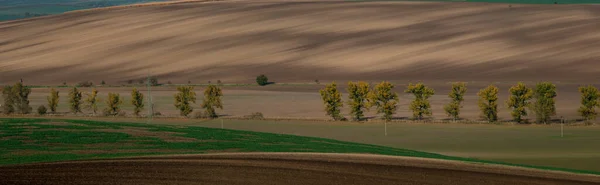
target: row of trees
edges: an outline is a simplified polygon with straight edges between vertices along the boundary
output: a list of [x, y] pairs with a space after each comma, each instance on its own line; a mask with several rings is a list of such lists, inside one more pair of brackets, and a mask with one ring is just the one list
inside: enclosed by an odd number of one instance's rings
[[[528, 115], [529, 111], [534, 112], [537, 123], [549, 123], [551, 116], [556, 115], [555, 98], [557, 95], [555, 85], [549, 82], [543, 82], [536, 84], [534, 88], [530, 88], [520, 82], [513, 86], [509, 90], [510, 96], [506, 103], [506, 107], [511, 110], [511, 114], [514, 121], [521, 123], [524, 121], [523, 117]], [[391, 120], [398, 107], [398, 94], [392, 91], [394, 85], [389, 82], [383, 81], [372, 88], [367, 82], [349, 82], [347, 87], [348, 97], [347, 103], [350, 107], [350, 114], [354, 120], [360, 120], [364, 119], [364, 111], [368, 111], [371, 107], [376, 107], [377, 114], [383, 114], [382, 117], [386, 120]], [[412, 111], [414, 119], [420, 120], [432, 115], [431, 106], [428, 99], [435, 94], [435, 90], [420, 83], [414, 84], [410, 83], [404, 92], [414, 95], [414, 100], [410, 103], [409, 108]], [[478, 105], [481, 111], [482, 117], [488, 121], [493, 122], [498, 121], [498, 96], [499, 88], [493, 85], [489, 86], [480, 90], [477, 94], [479, 96]], [[319, 91], [325, 106], [326, 114], [330, 116], [335, 120], [346, 120], [341, 114], [343, 102], [341, 94], [338, 90], [335, 81]], [[591, 120], [596, 118], [597, 113], [595, 108], [600, 106], [600, 93], [597, 88], [591, 86], [583, 86], [578, 89], [581, 94], [581, 106], [577, 112], [586, 120]], [[467, 85], [463, 82], [456, 82], [452, 84], [451, 90], [448, 96], [451, 100], [448, 104], [444, 106], [445, 113], [454, 120], [460, 119], [460, 112], [465, 95], [467, 91]]]
[[[32, 109], [29, 103], [29, 95], [32, 90], [19, 82], [12, 86], [5, 86], [2, 91], [4, 101], [3, 106], [3, 114], [10, 114], [14, 113], [25, 114], [31, 113]], [[68, 97], [68, 105], [71, 113], [81, 113], [84, 108], [90, 111], [95, 115], [98, 111], [98, 104], [102, 101], [98, 96], [98, 90], [94, 88], [91, 92], [85, 94], [87, 98], [83, 99], [84, 93], [80, 91], [76, 86], [69, 90]], [[216, 108], [223, 109], [221, 98], [223, 94], [220, 88], [215, 85], [209, 85], [204, 92], [204, 99], [201, 106], [205, 111], [206, 117], [214, 118], [218, 116], [216, 113]], [[181, 116], [187, 116], [193, 111], [192, 104], [196, 102], [196, 96], [192, 86], [182, 86], [177, 88], [179, 92], [174, 96], [175, 102], [175, 106], [180, 112]], [[117, 93], [109, 93], [106, 102], [106, 108], [102, 110], [104, 115], [118, 115], [123, 113], [121, 109], [124, 99]], [[56, 89], [52, 88], [47, 98], [47, 107], [41, 104], [37, 112], [44, 115], [48, 108], [51, 113], [56, 113], [59, 103], [60, 98], [59, 93]], [[141, 111], [143, 111], [145, 106], [144, 95], [136, 87], [131, 92], [131, 99], [130, 103], [133, 107], [133, 115], [140, 116]]]
[[[510, 96], [506, 103], [506, 107], [511, 110], [513, 120], [520, 123], [524, 121], [523, 117], [527, 116], [531, 112], [535, 113], [536, 121], [540, 123], [549, 123], [551, 116], [556, 115], [555, 98], [557, 94], [555, 85], [548, 82], [537, 83], [533, 89], [519, 82], [509, 89]], [[354, 120], [363, 120], [365, 111], [375, 107], [377, 112], [386, 120], [391, 120], [398, 108], [399, 99], [392, 83], [384, 81], [372, 87], [367, 82], [349, 82], [347, 89], [349, 95], [347, 103], [350, 107], [350, 114]], [[14, 85], [3, 87], [2, 92], [4, 101], [2, 108], [5, 114], [17, 113], [24, 114], [30, 113], [32, 109], [29, 105], [29, 95], [32, 90], [19, 82]], [[435, 94], [435, 90], [421, 83], [414, 84], [410, 83], [404, 92], [414, 95], [414, 100], [408, 105], [413, 114], [413, 118], [420, 120], [432, 115], [429, 98]], [[96, 114], [98, 110], [98, 105], [101, 101], [95, 88], [91, 92], [85, 94], [76, 87], [69, 89], [68, 98], [68, 105], [72, 113], [81, 113], [83, 108], [87, 109]], [[490, 85], [478, 92], [479, 99], [478, 103], [482, 117], [491, 122], [498, 121], [498, 87]], [[344, 103], [335, 81], [319, 91], [325, 105], [326, 113], [335, 120], [345, 120], [341, 112]], [[586, 120], [596, 119], [597, 114], [595, 107], [600, 107], [600, 91], [592, 85], [580, 87], [581, 99], [581, 105], [577, 112]], [[452, 84], [451, 90], [448, 96], [451, 100], [444, 108], [447, 115], [455, 120], [460, 119], [460, 113], [467, 89], [465, 82], [457, 82]], [[204, 98], [201, 106], [204, 110], [202, 117], [217, 118], [216, 109], [223, 109], [221, 98], [223, 94], [220, 88], [215, 85], [209, 85], [204, 92]], [[178, 93], [174, 95], [174, 105], [179, 111], [181, 116], [187, 116], [194, 111], [192, 105], [196, 103], [196, 94], [193, 86], [181, 86], [177, 88]], [[122, 113], [121, 109], [124, 99], [117, 93], [107, 93], [106, 108], [102, 111], [104, 115], [117, 115]], [[145, 106], [144, 95], [134, 87], [131, 93], [131, 103], [134, 115], [139, 116]], [[59, 92], [52, 87], [47, 98], [49, 111], [55, 114], [59, 103]], [[47, 108], [43, 105], [38, 108], [38, 113], [45, 113]]]

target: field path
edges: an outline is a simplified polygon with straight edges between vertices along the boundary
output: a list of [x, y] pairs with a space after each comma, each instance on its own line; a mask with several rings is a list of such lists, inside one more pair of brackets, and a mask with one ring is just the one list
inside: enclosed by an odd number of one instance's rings
[[101, 160], [21, 165], [0, 167], [0, 184], [243, 184], [247, 185], [256, 184], [284, 184], [288, 185], [327, 184], [419, 184], [469, 185], [516, 184], [572, 185], [595, 184], [600, 183], [600, 178], [596, 176], [544, 171], [502, 166], [473, 164], [449, 161], [402, 157], [350, 154], [288, 153], [242, 153], [234, 154], [184, 155], [177, 156], [145, 157], [123, 159]]

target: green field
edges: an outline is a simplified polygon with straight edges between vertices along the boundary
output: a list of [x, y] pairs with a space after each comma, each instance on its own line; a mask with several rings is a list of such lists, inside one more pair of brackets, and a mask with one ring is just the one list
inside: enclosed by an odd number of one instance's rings
[[[412, 150], [373, 145], [348, 142], [321, 138], [235, 130], [177, 125], [111, 122], [76, 120], [24, 119], [20, 118], [5, 118], [0, 120], [0, 145], [4, 146], [0, 154], [0, 164], [4, 165], [69, 160], [164, 154], [176, 154], [230, 152], [314, 152], [337, 153], [362, 153], [419, 157], [510, 165], [593, 174], [600, 174], [598, 171], [536, 166], [487, 161], [471, 158], [456, 157]], [[343, 128], [355, 130], [351, 137], [365, 141], [380, 138], [372, 129], [353, 126], [330, 126], [318, 128], [321, 132], [316, 132], [315, 135], [330, 133], [329, 135], [338, 135], [347, 131], [338, 132], [331, 129]], [[272, 122], [254, 122], [240, 121], [233, 123], [227, 120], [227, 127], [234, 124], [245, 125], [252, 125], [265, 128], [274, 126]], [[294, 124], [281, 123], [276, 130], [282, 130], [299, 129]], [[216, 123], [215, 120], [196, 124], [206, 126]], [[307, 132], [306, 128], [296, 132]], [[420, 129], [427, 130], [428, 126]], [[368, 129], [363, 131], [357, 129]]]
[[[387, 127], [388, 135], [384, 135], [384, 123], [346, 123], [324, 122], [294, 121], [254, 121], [224, 120], [224, 128], [230, 129], [287, 134], [335, 139], [345, 141], [372, 144], [390, 147], [408, 149], [464, 157], [512, 163], [600, 171], [600, 166], [596, 164], [600, 161], [600, 126], [564, 126], [564, 137], [561, 137], [561, 130], [560, 125], [503, 125], [481, 124], [438, 124], [426, 123], [422, 124], [406, 123], [389, 123]], [[180, 125], [184, 124], [218, 128], [222, 127], [219, 120], [203, 122], [175, 123], [164, 122], [161, 124], [171, 124]]]

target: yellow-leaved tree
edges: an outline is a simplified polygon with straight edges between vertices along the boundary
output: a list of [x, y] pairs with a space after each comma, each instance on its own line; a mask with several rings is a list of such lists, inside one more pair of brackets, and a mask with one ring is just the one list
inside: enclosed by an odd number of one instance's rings
[[388, 121], [392, 119], [392, 115], [397, 111], [397, 105], [399, 101], [398, 94], [392, 91], [394, 87], [394, 85], [387, 81], [383, 81], [375, 86], [375, 87], [368, 95], [368, 107], [375, 106], [378, 114], [383, 113], [384, 120]]
[[335, 82], [330, 83], [332, 84], [327, 84], [325, 88], [320, 90], [320, 94], [322, 98], [325, 108], [326, 114], [332, 117], [336, 121], [344, 119], [341, 115], [341, 109], [343, 106], [342, 97], [340, 92], [338, 91], [337, 86]]
[[430, 116], [432, 115], [431, 106], [428, 99], [430, 97], [435, 93], [434, 89], [428, 87], [421, 83], [414, 84], [410, 83], [405, 91], [405, 93], [409, 93], [414, 94], [415, 98], [411, 103], [409, 108], [413, 111], [413, 119], [422, 120], [426, 114], [426, 116]]
[[175, 107], [180, 110], [180, 115], [184, 116], [188, 116], [192, 111], [193, 113], [193, 108], [191, 104], [196, 102], [196, 95], [194, 91], [193, 90], [193, 86], [180, 86], [176, 88], [179, 92], [175, 95], [174, 94], [175, 103]]
[[456, 83], [452, 83], [452, 88], [450, 93], [449, 93], [448, 97], [451, 98], [451, 102], [444, 107], [444, 109], [447, 115], [451, 117], [455, 120], [459, 119], [460, 112], [460, 108], [462, 108], [461, 104], [464, 100], [464, 96], [467, 90], [466, 84], [463, 82], [454, 82]]
[[480, 90], [478, 93], [479, 99], [478, 103], [479, 107], [482, 112], [482, 117], [483, 117], [490, 122], [494, 122], [498, 120], [497, 112], [497, 108], [498, 102], [497, 104], [498, 97], [497, 97], [499, 89], [495, 86], [493, 85], [489, 85], [489, 86], [485, 88]]
[[348, 105], [349, 103], [351, 109], [350, 114], [352, 115], [353, 119], [359, 121], [363, 119], [364, 117], [364, 111], [369, 109], [368, 108], [366, 104], [367, 102], [367, 96], [370, 90], [370, 86], [367, 82], [360, 81], [360, 82], [353, 83], [355, 82], [349, 82], [348, 85], [347, 90], [349, 94], [349, 98]]
[[215, 118], [219, 116], [215, 113], [215, 108], [223, 109], [221, 98], [223, 95], [222, 91], [218, 86], [210, 84], [206, 89], [205, 88], [203, 102], [200, 106], [205, 109], [205, 115], [211, 118]]
[[506, 103], [509, 109], [511, 109], [511, 114], [513, 118], [513, 120], [519, 123], [523, 122], [523, 116], [527, 116], [527, 109], [531, 104], [530, 100], [532, 99], [533, 95], [533, 91], [532, 89], [527, 87], [524, 83], [520, 82], [517, 85], [513, 86], [509, 89], [510, 95], [510, 96]]

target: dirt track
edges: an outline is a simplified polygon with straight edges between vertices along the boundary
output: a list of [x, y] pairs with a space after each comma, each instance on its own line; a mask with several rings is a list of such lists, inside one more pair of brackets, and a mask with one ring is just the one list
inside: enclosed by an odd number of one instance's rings
[[221, 80], [227, 83], [252, 82], [258, 74], [265, 73], [275, 82], [311, 82], [317, 79], [322, 81], [371, 80], [450, 81], [454, 80], [475, 81], [524, 81], [551, 80], [565, 82], [587, 83], [597, 81], [600, 65], [600, 6], [578, 5], [513, 5], [510, 9], [507, 4], [410, 2], [328, 2], [269, 1], [231, 1], [153, 6], [78, 12], [19, 21], [0, 22], [0, 83], [14, 82], [22, 78], [29, 84], [48, 84], [75, 83], [86, 80], [124, 83], [128, 80], [145, 78], [148, 73], [158, 76], [164, 82], [170, 79], [174, 83], [185, 83], [189, 80], [202, 82]]
[[299, 184], [305, 185], [311, 184], [433, 184], [453, 185], [458, 184], [464, 185], [499, 184], [541, 184], [546, 185], [595, 184], [600, 183], [600, 179], [596, 176], [571, 174], [559, 172], [550, 172], [509, 167], [505, 167], [413, 158], [367, 155], [329, 154], [292, 154], [288, 153], [272, 154], [257, 153], [259, 154], [219, 154], [137, 158], [117, 160], [104, 160], [39, 164], [0, 167], [0, 184], [187, 184], [284, 184], [288, 185]]

